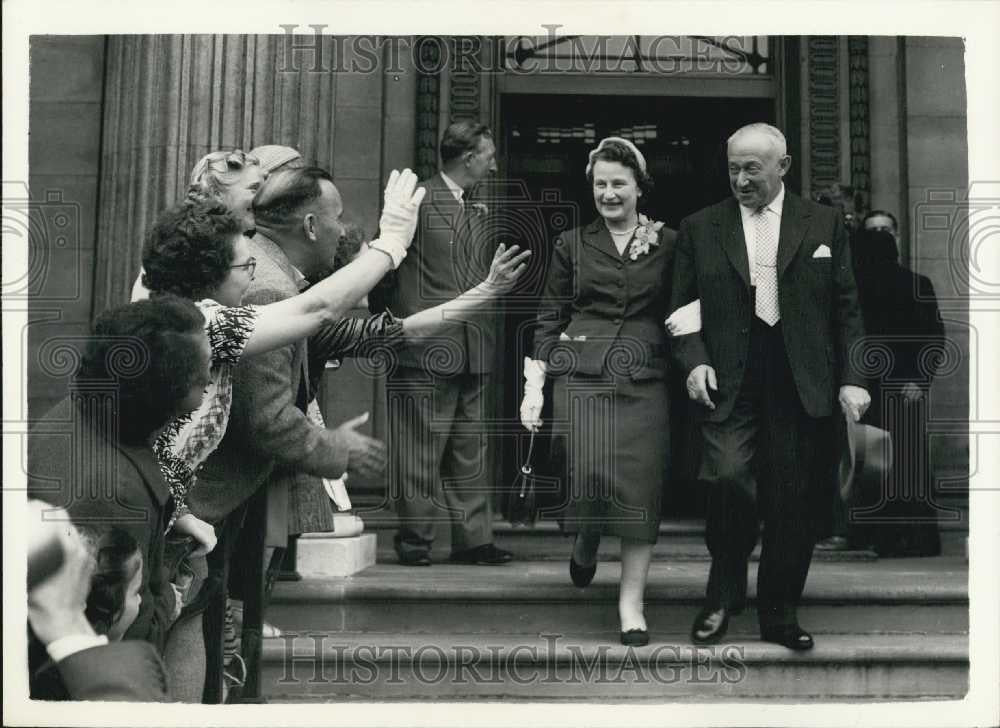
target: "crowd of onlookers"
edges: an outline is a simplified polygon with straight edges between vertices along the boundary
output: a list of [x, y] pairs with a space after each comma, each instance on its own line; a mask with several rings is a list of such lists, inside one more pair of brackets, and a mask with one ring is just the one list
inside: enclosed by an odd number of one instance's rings
[[[344, 220], [344, 204], [328, 172], [306, 163], [293, 148], [267, 145], [247, 154], [238, 150], [209, 153], [194, 166], [187, 195], [160, 215], [144, 238], [142, 266], [130, 303], [101, 313], [86, 344], [68, 396], [42, 419], [29, 438], [29, 494], [35, 540], [29, 566], [30, 685], [32, 698], [224, 701], [227, 688], [245, 679], [238, 629], [244, 615], [238, 598], [259, 588], [263, 545], [286, 546], [288, 534], [355, 527], [336, 517], [347, 499], [341, 483], [348, 474], [374, 475], [385, 469], [385, 444], [360, 432], [367, 415], [327, 429], [315, 403], [316, 385], [326, 362], [449, 330], [441, 306], [397, 319], [388, 309], [370, 317], [344, 318], [368, 295], [379, 301], [411, 246], [424, 191], [410, 170], [392, 172], [386, 185], [378, 236], [374, 241]], [[449, 304], [449, 314], [475, 311], [511, 288], [524, 269], [526, 254], [500, 246], [477, 280]], [[249, 524], [250, 502], [262, 493], [276, 500], [263, 511], [278, 524]]]

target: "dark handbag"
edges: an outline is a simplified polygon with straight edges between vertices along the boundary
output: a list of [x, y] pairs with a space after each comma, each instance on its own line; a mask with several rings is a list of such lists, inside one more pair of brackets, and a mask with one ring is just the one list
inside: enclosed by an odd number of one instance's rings
[[530, 438], [528, 452], [525, 462], [521, 467], [519, 475], [508, 504], [509, 519], [513, 526], [533, 526], [538, 519], [537, 496], [537, 485], [531, 462], [535, 441], [536, 433], [532, 432]]

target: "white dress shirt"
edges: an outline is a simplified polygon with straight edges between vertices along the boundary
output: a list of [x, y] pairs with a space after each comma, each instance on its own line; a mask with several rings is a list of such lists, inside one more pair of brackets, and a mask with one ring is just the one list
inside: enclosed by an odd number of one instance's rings
[[446, 185], [455, 197], [460, 206], [464, 207], [464, 190], [452, 179], [444, 172], [442, 170], [441, 175]]
[[98, 646], [108, 645], [109, 641], [106, 635], [84, 634], [73, 634], [61, 637], [46, 645], [46, 649], [52, 661], [57, 663], [75, 653]]
[[[757, 212], [757, 208], [752, 208], [740, 205], [740, 210], [744, 234], [751, 285], [756, 285], [755, 254], [755, 239], [756, 229], [753, 217]], [[780, 230], [780, 222], [782, 214], [785, 190], [783, 182], [776, 197], [764, 208], [764, 214], [776, 215], [776, 225], [774, 229]]]

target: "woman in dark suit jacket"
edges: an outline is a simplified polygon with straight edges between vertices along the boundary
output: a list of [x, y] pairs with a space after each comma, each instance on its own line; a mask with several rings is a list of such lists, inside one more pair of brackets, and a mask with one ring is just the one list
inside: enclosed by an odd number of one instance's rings
[[622, 565], [619, 599], [622, 644], [645, 645], [649, 639], [643, 611], [643, 596], [651, 555], [659, 530], [661, 497], [667, 473], [669, 422], [665, 323], [669, 295], [668, 284], [675, 232], [639, 214], [637, 206], [652, 185], [643, 156], [630, 141], [611, 136], [591, 152], [587, 171], [599, 217], [589, 224], [566, 233], [556, 240], [537, 322], [534, 359], [525, 359], [525, 395], [521, 409], [522, 424], [533, 432], [541, 425], [542, 387], [546, 375], [554, 377], [554, 426], [557, 452], [566, 466], [569, 490], [562, 526], [565, 532], [577, 534], [569, 568], [574, 585], [587, 586], [596, 572], [597, 551], [602, 535], [620, 536]]

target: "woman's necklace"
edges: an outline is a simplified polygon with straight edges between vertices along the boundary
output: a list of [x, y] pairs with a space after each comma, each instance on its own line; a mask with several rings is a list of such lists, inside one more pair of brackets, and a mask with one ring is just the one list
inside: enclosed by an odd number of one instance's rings
[[627, 230], [619, 232], [612, 230], [608, 228], [610, 234], [616, 238], [621, 238], [626, 236], [630, 236], [634, 233], [638, 226], [638, 223], [636, 225]]
[[625, 231], [617, 232], [608, 228], [609, 233], [611, 234], [617, 251], [621, 255], [638, 226], [638, 224]]

